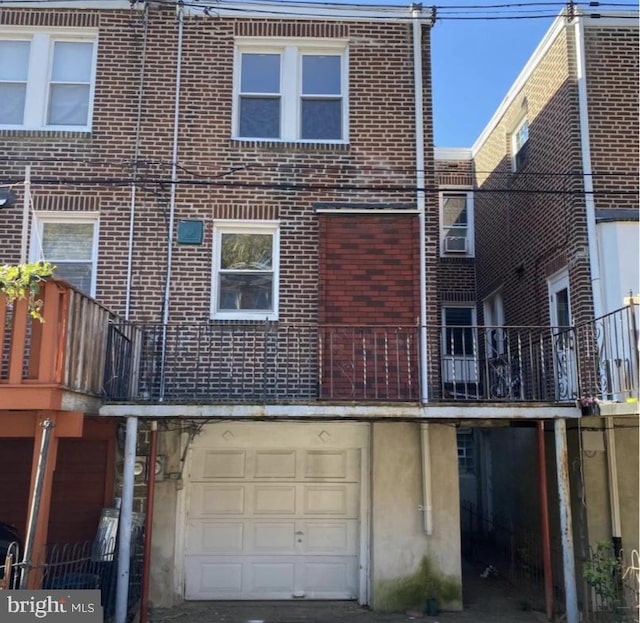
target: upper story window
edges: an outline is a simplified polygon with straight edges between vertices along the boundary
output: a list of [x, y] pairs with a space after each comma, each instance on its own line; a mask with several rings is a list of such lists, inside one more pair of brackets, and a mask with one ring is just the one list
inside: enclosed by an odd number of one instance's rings
[[67, 34], [36, 31], [12, 36], [0, 33], [0, 128], [68, 130], [89, 130], [91, 123], [92, 103], [95, 80], [96, 48], [96, 36], [74, 36]]
[[526, 117], [519, 122], [512, 134], [511, 140], [512, 160], [512, 167], [514, 172], [521, 170], [526, 163], [528, 158], [528, 156], [529, 123]]
[[440, 194], [441, 232], [441, 256], [455, 255], [474, 256], [473, 192], [467, 191], [447, 191]]
[[302, 41], [294, 43], [283, 41], [238, 39], [236, 51], [233, 136], [237, 138], [248, 139], [340, 143], [347, 142], [348, 113], [347, 104], [347, 54], [345, 42], [326, 42]]
[[85, 213], [81, 214], [57, 213], [37, 213], [34, 219], [31, 246], [31, 260], [45, 259], [56, 266], [55, 277], [63, 279], [89, 296], [95, 296], [95, 291], [98, 242], [98, 220], [97, 215]]
[[213, 278], [212, 291], [212, 319], [276, 320], [278, 313], [279, 233], [277, 224], [272, 222], [220, 222], [214, 226]]

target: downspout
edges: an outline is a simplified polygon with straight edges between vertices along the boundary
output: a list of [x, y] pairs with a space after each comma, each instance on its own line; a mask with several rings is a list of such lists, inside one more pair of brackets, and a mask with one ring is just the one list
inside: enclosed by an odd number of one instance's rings
[[149, 9], [148, 3], [145, 3], [143, 15], [144, 25], [142, 56], [139, 79], [139, 85], [134, 150], [133, 173], [133, 180], [131, 184], [130, 217], [128, 245], [127, 274], [125, 304], [125, 319], [129, 321], [130, 315], [132, 284], [133, 258], [134, 230], [136, 206], [137, 176], [138, 178], [138, 162], [140, 150], [140, 142], [142, 109], [144, 89], [145, 71], [148, 33]]
[[[416, 196], [419, 224], [419, 265], [420, 325], [419, 329], [420, 349], [420, 377], [421, 399], [423, 404], [428, 402], [427, 348], [426, 279], [426, 257], [425, 238], [426, 234], [425, 215], [425, 162], [424, 139], [423, 90], [422, 35], [421, 13], [422, 5], [414, 3], [411, 7], [413, 23], [414, 104], [415, 112]], [[433, 534], [432, 498], [432, 481], [429, 424], [421, 424], [421, 440], [423, 499], [422, 507], [424, 532], [428, 535]]]
[[[583, 185], [585, 193], [585, 200], [590, 269], [591, 277], [594, 318], [602, 317], [604, 311], [600, 279], [600, 270], [598, 252], [592, 169], [590, 154], [590, 138], [586, 76], [586, 58], [584, 38], [584, 17], [578, 16], [574, 25], [575, 33], [577, 80], [578, 91], [583, 178]], [[617, 555], [622, 548], [622, 538], [615, 438], [615, 427], [613, 418], [605, 417], [605, 426], [606, 450], [608, 467], [607, 471], [609, 488], [612, 543]]]
[[426, 234], [425, 215], [425, 163], [424, 140], [423, 91], [422, 34], [422, 25], [420, 20], [422, 5], [414, 3], [411, 7], [413, 23], [414, 105], [415, 109], [416, 157], [416, 196], [419, 224], [419, 261], [420, 265], [419, 280], [420, 312], [420, 372], [421, 402], [428, 403], [427, 349], [427, 316], [426, 293], [426, 257], [425, 238]]
[[163, 324], [159, 400], [164, 401], [166, 365], [167, 332], [169, 317], [170, 291], [172, 266], [172, 250], [175, 216], [177, 181], [177, 169], [179, 130], [180, 99], [181, 91], [182, 55], [184, 17], [184, 6], [180, 0], [177, 8], [178, 32], [176, 67], [176, 76], [173, 143], [171, 174], [170, 203], [170, 209], [167, 242], [167, 263], [163, 310]]

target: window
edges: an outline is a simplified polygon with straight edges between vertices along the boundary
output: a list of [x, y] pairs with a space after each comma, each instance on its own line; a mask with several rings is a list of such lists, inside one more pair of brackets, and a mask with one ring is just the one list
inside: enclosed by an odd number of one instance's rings
[[96, 46], [95, 37], [72, 37], [68, 35], [36, 32], [16, 38], [0, 38], [0, 128], [87, 130], [90, 126], [93, 91], [95, 79], [95, 64]]
[[447, 191], [440, 194], [441, 232], [441, 255], [446, 256], [453, 255], [474, 256], [473, 216], [473, 193], [469, 191], [461, 191], [451, 192]]
[[467, 428], [459, 428], [457, 431], [457, 444], [458, 458], [459, 474], [475, 474], [474, 446], [474, 438], [473, 429]]
[[516, 128], [512, 135], [512, 146], [511, 144], [513, 158], [512, 162], [513, 172], [521, 170], [526, 163], [528, 158], [528, 149], [529, 127], [528, 119], [524, 118], [516, 127]]
[[320, 142], [345, 142], [347, 138], [347, 82], [346, 43], [307, 42], [294, 45], [288, 42], [272, 41], [238, 40], [236, 61], [236, 91], [233, 135], [238, 138], [251, 139]]
[[89, 296], [95, 296], [95, 289], [98, 241], [98, 221], [96, 215], [74, 215], [55, 213], [40, 213], [35, 216], [32, 235], [31, 252], [31, 260], [46, 259], [56, 266], [55, 276], [68, 282]]
[[247, 223], [216, 223], [214, 230], [213, 279], [212, 290], [212, 319], [237, 319], [276, 320], [278, 312], [278, 267], [279, 235], [277, 223]]

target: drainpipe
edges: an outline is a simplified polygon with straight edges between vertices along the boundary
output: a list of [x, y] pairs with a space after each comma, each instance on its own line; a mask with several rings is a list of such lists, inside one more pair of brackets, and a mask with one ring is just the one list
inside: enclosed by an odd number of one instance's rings
[[[601, 317], [604, 311], [600, 279], [600, 270], [598, 252], [592, 172], [590, 153], [590, 138], [588, 108], [588, 99], [586, 79], [586, 59], [584, 37], [584, 18], [579, 15], [574, 26], [576, 45], [576, 66], [578, 91], [583, 177], [583, 185], [585, 192], [585, 200], [590, 269], [591, 273], [593, 306], [595, 319]], [[612, 417], [605, 417], [605, 433], [607, 452], [607, 470], [609, 490], [611, 526], [614, 551], [619, 552], [622, 548], [622, 538], [616, 452], [614, 422]]]
[[560, 523], [562, 547], [563, 573], [566, 603], [566, 623], [579, 623], [573, 538], [568, 458], [566, 435], [566, 422], [564, 418], [559, 418], [554, 421], [557, 481], [558, 485]]
[[122, 498], [119, 521], [116, 598], [115, 613], [115, 623], [126, 623], [127, 618], [131, 549], [131, 540], [133, 512], [134, 473], [135, 464], [138, 419], [134, 416], [128, 416], [126, 426], [126, 431]]
[[420, 265], [419, 282], [420, 310], [420, 368], [421, 402], [428, 403], [427, 349], [427, 317], [426, 294], [426, 257], [425, 238], [426, 234], [425, 217], [425, 164], [424, 141], [423, 90], [422, 37], [422, 26], [420, 20], [422, 5], [413, 3], [411, 10], [413, 20], [414, 90], [416, 148], [416, 195], [419, 223], [419, 261]]
[[153, 516], [155, 492], [155, 468], [157, 457], [157, 448], [158, 432], [157, 421], [151, 421], [149, 456], [147, 466], [147, 500], [145, 518], [145, 522], [143, 568], [141, 594], [141, 604], [140, 623], [147, 623], [148, 619], [148, 597], [150, 578], [151, 549], [152, 535]]
[[177, 9], [178, 33], [176, 67], [176, 78], [174, 114], [174, 124], [170, 198], [170, 208], [167, 243], [167, 263], [163, 310], [163, 326], [159, 401], [163, 401], [165, 388], [167, 327], [169, 319], [170, 287], [171, 283], [173, 234], [175, 218], [177, 179], [177, 170], [181, 84], [184, 14], [184, 6], [180, 1]]
[[134, 147], [133, 180], [131, 184], [130, 213], [128, 248], [127, 271], [126, 289], [125, 298], [125, 319], [130, 320], [130, 312], [132, 288], [133, 256], [134, 232], [136, 205], [136, 200], [138, 169], [138, 162], [140, 150], [140, 141], [142, 110], [144, 87], [147, 44], [148, 35], [149, 7], [148, 3], [145, 3], [143, 15], [144, 24], [143, 45], [142, 55], [139, 79], [139, 87], [135, 136]]
[[422, 508], [423, 514], [423, 525], [425, 534], [429, 535], [433, 535], [433, 519], [432, 496], [432, 482], [431, 463], [430, 440], [430, 431], [428, 422], [421, 424], [422, 471], [423, 475], [423, 504]]
[[23, 205], [21, 240], [20, 264], [26, 264], [28, 260], [28, 226], [31, 198], [31, 166], [26, 164], [25, 169], [24, 194]]

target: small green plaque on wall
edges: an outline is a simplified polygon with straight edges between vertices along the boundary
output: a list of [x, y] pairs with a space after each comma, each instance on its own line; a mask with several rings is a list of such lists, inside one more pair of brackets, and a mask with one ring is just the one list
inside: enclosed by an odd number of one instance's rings
[[177, 238], [179, 244], [186, 244], [199, 245], [203, 243], [203, 229], [204, 231], [203, 221], [197, 220], [180, 220], [178, 223]]

